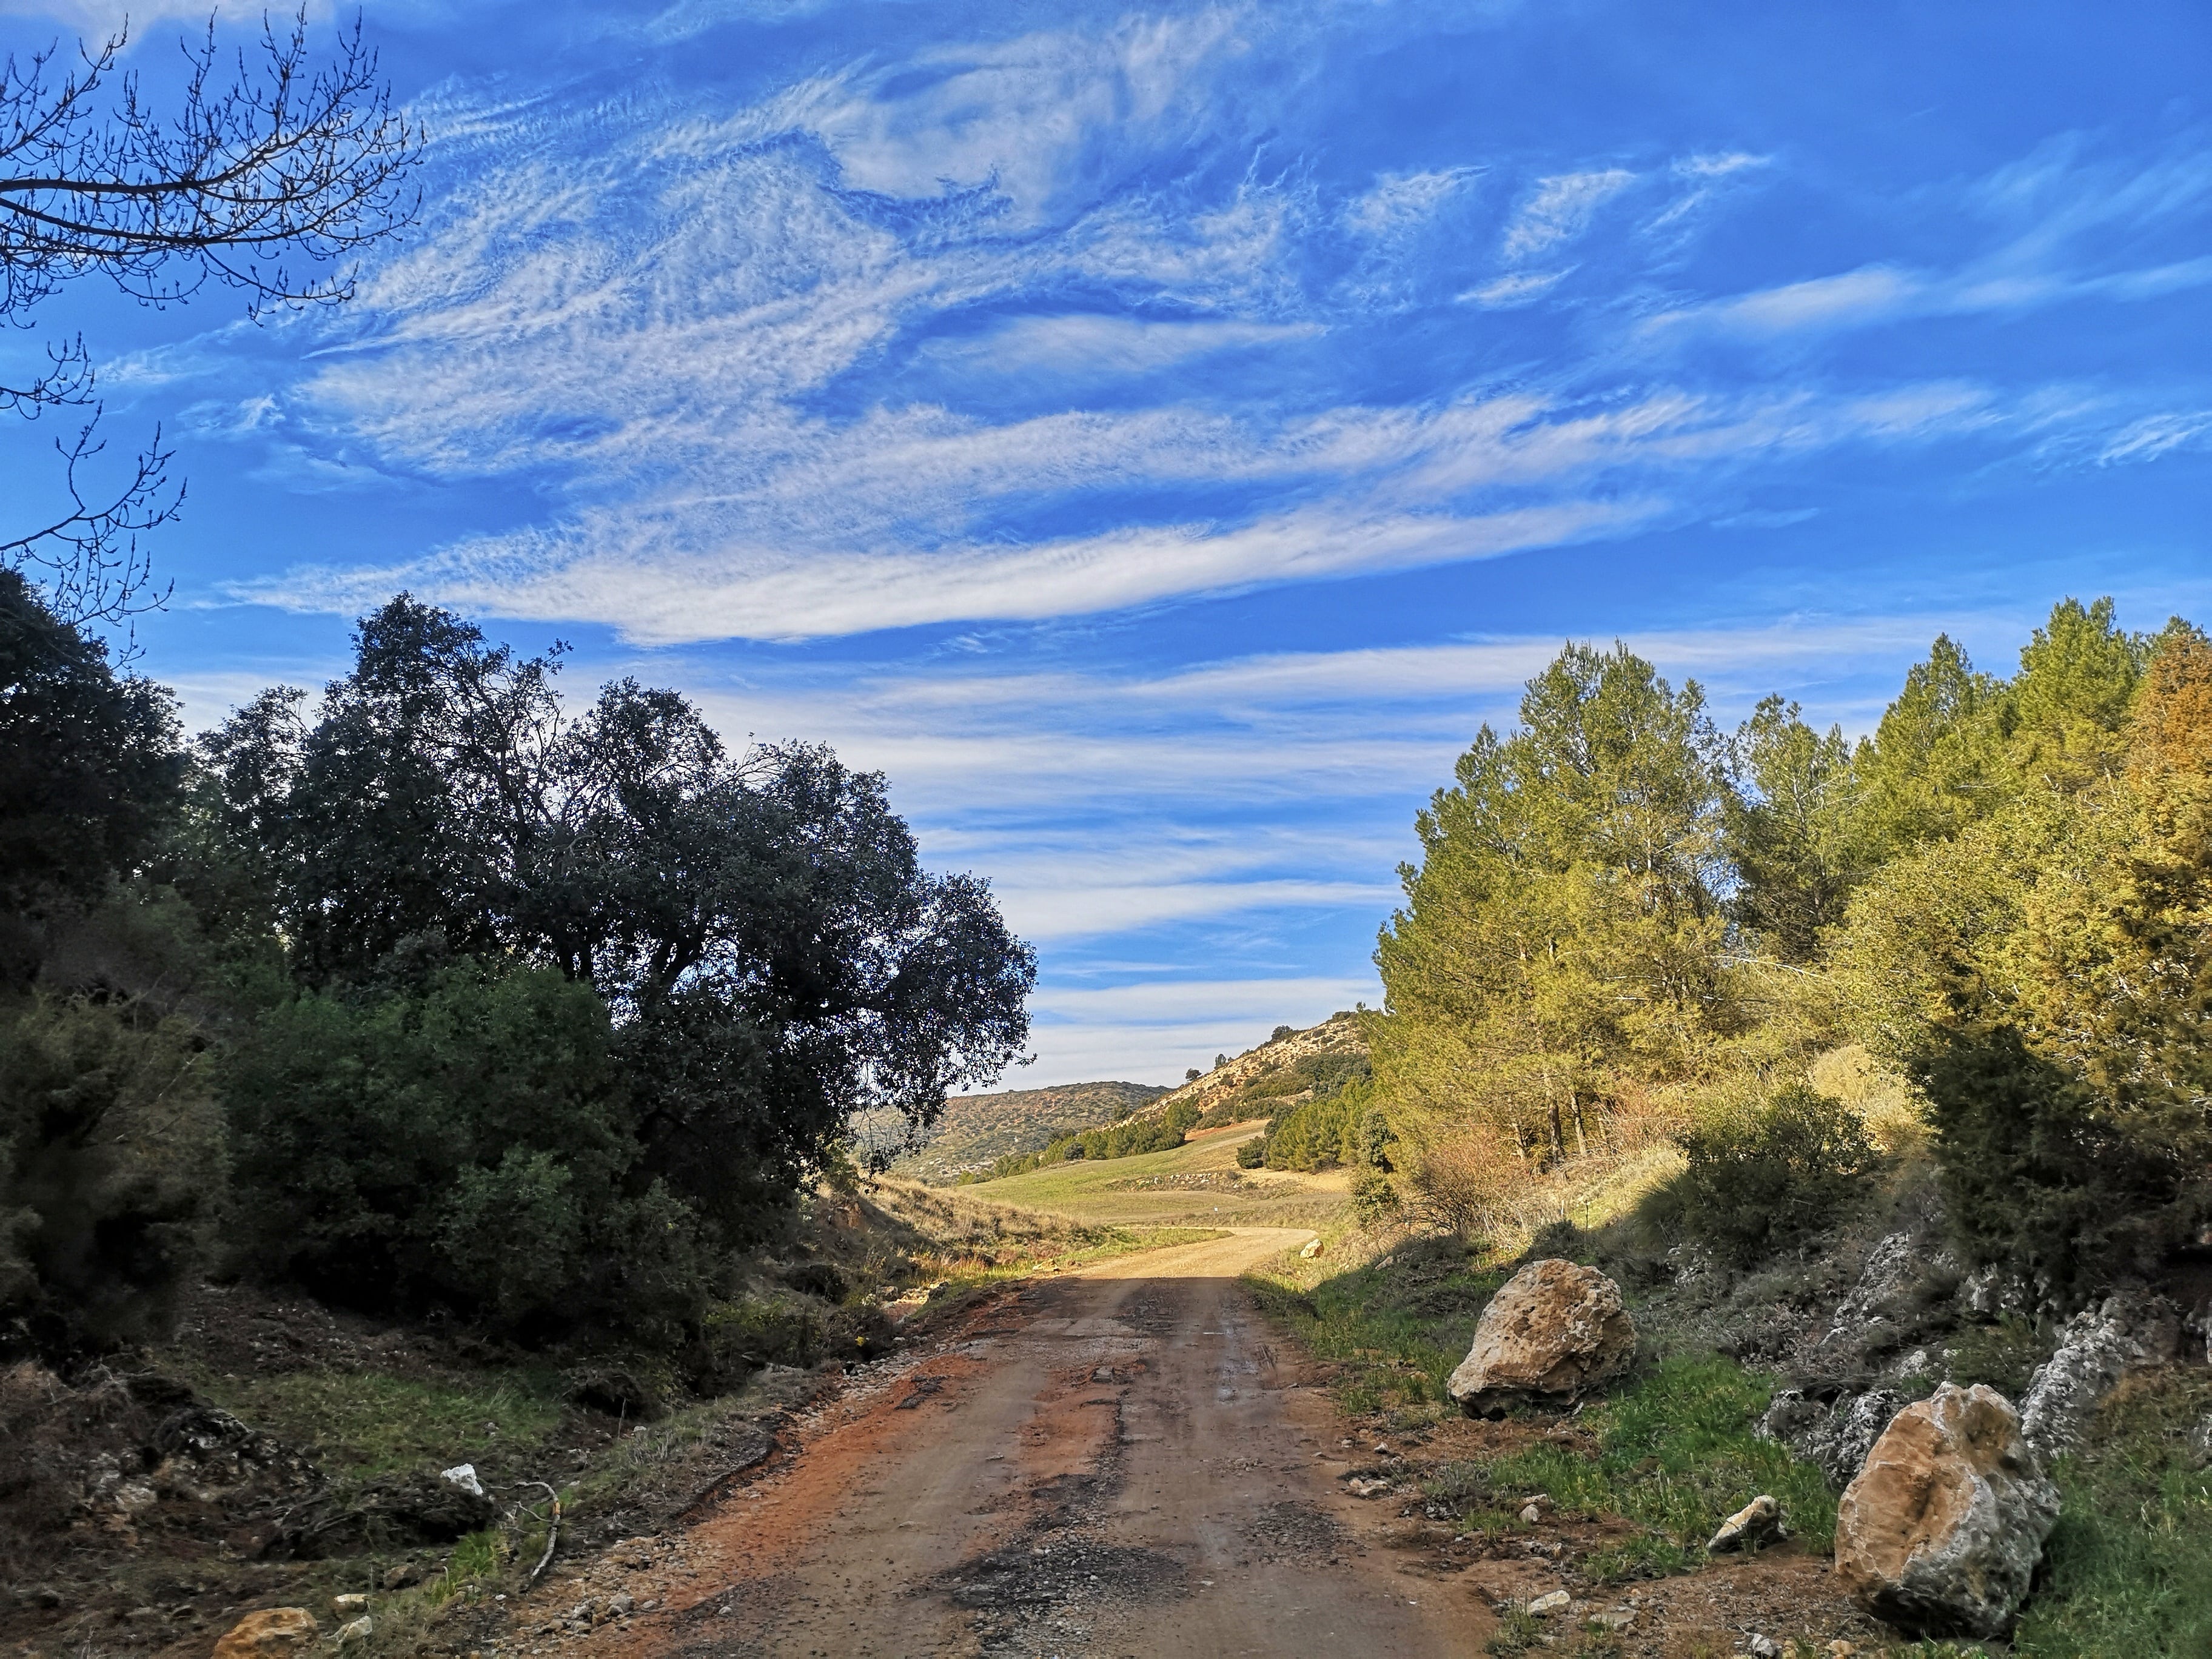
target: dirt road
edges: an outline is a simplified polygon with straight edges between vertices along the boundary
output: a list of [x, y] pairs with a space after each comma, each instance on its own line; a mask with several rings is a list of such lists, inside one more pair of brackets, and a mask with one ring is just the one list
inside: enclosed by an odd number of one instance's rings
[[663, 1539], [624, 1564], [628, 1593], [659, 1605], [612, 1628], [543, 1644], [544, 1650], [666, 1656], [1456, 1656], [1479, 1652], [1492, 1617], [1478, 1597], [1401, 1573], [1378, 1540], [1397, 1505], [1364, 1505], [1341, 1489], [1350, 1451], [1328, 1399], [1307, 1387], [1236, 1280], [1243, 1269], [1310, 1236], [1294, 1229], [1258, 1229], [1034, 1282], [1007, 1293], [955, 1340], [850, 1389], [799, 1429], [801, 1449], [775, 1472], [736, 1490], [680, 1539]]

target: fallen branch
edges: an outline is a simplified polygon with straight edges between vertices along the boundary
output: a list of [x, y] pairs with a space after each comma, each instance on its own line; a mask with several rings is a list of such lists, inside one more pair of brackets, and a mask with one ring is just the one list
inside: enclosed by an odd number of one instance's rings
[[557, 1491], [551, 1486], [542, 1481], [525, 1481], [517, 1484], [540, 1487], [547, 1492], [550, 1499], [550, 1516], [548, 1537], [543, 1555], [526, 1580], [525, 1588], [526, 1591], [534, 1587], [553, 1558], [558, 1541], [562, 1508]]

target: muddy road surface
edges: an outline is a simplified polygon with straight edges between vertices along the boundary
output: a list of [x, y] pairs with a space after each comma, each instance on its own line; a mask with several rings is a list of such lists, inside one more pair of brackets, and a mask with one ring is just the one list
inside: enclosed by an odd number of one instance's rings
[[625, 1573], [629, 1594], [658, 1605], [613, 1627], [523, 1644], [526, 1651], [710, 1656], [1455, 1656], [1480, 1652], [1493, 1618], [1480, 1598], [1402, 1571], [1381, 1540], [1398, 1506], [1360, 1503], [1340, 1477], [1371, 1449], [1340, 1444], [1348, 1431], [1255, 1310], [1237, 1274], [1310, 1235], [1292, 1229], [1255, 1229], [1013, 1286], [931, 1351], [860, 1381], [796, 1426], [795, 1449], [773, 1468], [727, 1490], [683, 1534], [653, 1540]]

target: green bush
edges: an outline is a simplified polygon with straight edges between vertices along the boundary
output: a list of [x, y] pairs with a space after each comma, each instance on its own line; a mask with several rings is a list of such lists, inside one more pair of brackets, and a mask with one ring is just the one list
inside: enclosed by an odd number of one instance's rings
[[203, 1230], [220, 1207], [224, 1176], [223, 1124], [207, 1088], [203, 1043], [182, 1020], [154, 1018], [140, 1007], [35, 995], [0, 1012], [0, 1314], [48, 1352], [149, 1337], [159, 1332], [176, 1289], [200, 1265]]
[[1789, 1247], [1828, 1226], [1852, 1199], [1878, 1158], [1859, 1118], [1841, 1103], [1800, 1085], [1784, 1088], [1756, 1113], [1687, 1133], [1680, 1139], [1688, 1167], [1644, 1199], [1639, 1215], [1648, 1231], [1663, 1237], [1690, 1237], [1741, 1266], [1771, 1250]]
[[608, 1012], [596, 994], [550, 971], [461, 964], [438, 970], [422, 989], [303, 995], [269, 1011], [242, 1037], [222, 1071], [235, 1144], [242, 1228], [253, 1264], [351, 1306], [413, 1311], [440, 1304], [494, 1316], [513, 1328], [538, 1331], [597, 1317], [636, 1328], [680, 1325], [696, 1312], [704, 1291], [705, 1264], [693, 1212], [657, 1183], [642, 1179], [621, 1075], [612, 1062]]
[[2066, 1305], [2079, 1305], [2114, 1276], [2153, 1269], [2188, 1222], [2202, 1222], [2203, 1200], [2191, 1200], [2184, 1166], [2140, 1145], [2098, 1113], [2093, 1091], [2063, 1068], [2030, 1050], [2017, 1030], [1951, 1031], [1918, 1056], [1914, 1069], [1932, 1104], [1936, 1157], [1952, 1223], [1976, 1261], [2006, 1264], [2029, 1275]]
[[1386, 1172], [1371, 1165], [1361, 1168], [1351, 1183], [1350, 1203], [1356, 1222], [1364, 1226], [1372, 1225], [1396, 1214], [1401, 1207], [1401, 1198]]

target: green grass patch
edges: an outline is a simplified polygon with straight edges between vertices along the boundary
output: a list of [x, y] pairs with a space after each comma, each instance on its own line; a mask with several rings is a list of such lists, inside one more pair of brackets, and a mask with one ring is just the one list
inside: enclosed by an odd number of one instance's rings
[[1084, 1224], [1133, 1227], [1245, 1224], [1322, 1225], [1341, 1212], [1345, 1200], [1340, 1191], [1311, 1189], [1300, 1177], [1279, 1176], [1241, 1190], [1213, 1190], [1143, 1186], [1149, 1178], [1237, 1173], [1236, 1137], [1209, 1135], [1173, 1150], [1106, 1160], [1080, 1159], [990, 1182], [951, 1189], [987, 1200], [1070, 1218]]
[[937, 1281], [933, 1299], [960, 1291], [1034, 1276], [1039, 1271], [1070, 1269], [1143, 1251], [1202, 1242], [1223, 1236], [1220, 1229], [1163, 1225], [1159, 1227], [1097, 1227], [1085, 1229], [1073, 1242], [1036, 1254], [1018, 1251], [1007, 1254], [920, 1257], [917, 1264]]
[[[1793, 1533], [1815, 1551], [1832, 1547], [1836, 1501], [1820, 1470], [1753, 1432], [1771, 1401], [1771, 1384], [1724, 1358], [1708, 1353], [1673, 1356], [1586, 1408], [1576, 1421], [1597, 1446], [1544, 1440], [1496, 1459], [1446, 1467], [1431, 1478], [1428, 1496], [1453, 1508], [1465, 1525], [1490, 1532], [1518, 1528], [1516, 1513], [1530, 1495], [1546, 1492], [1560, 1510], [1589, 1517], [1620, 1516], [1640, 1531], [1586, 1558], [1584, 1573], [1605, 1583], [1684, 1571], [1704, 1560], [1704, 1544], [1726, 1516], [1764, 1492], [1782, 1502]], [[1266, 1310], [1315, 1355], [1340, 1364], [1333, 1389], [1340, 1404], [1355, 1413], [1450, 1410], [1445, 1381], [1462, 1358], [1479, 1313], [1506, 1276], [1451, 1241], [1429, 1240], [1403, 1245], [1380, 1261], [1346, 1270], [1301, 1291], [1285, 1274], [1261, 1273], [1247, 1277]]]
[[1705, 1560], [1704, 1544], [1726, 1516], [1763, 1493], [1780, 1500], [1793, 1533], [1816, 1552], [1832, 1547], [1836, 1501], [1819, 1470], [1752, 1431], [1770, 1399], [1769, 1385], [1723, 1357], [1675, 1357], [1583, 1413], [1578, 1425], [1597, 1442], [1595, 1455], [1579, 1444], [1542, 1441], [1494, 1459], [1450, 1466], [1429, 1483], [1430, 1495], [1458, 1510], [1463, 1525], [1489, 1533], [1517, 1530], [1516, 1513], [1531, 1495], [1547, 1493], [1560, 1513], [1586, 1518], [1618, 1517], [1637, 1523], [1638, 1533], [1592, 1551], [1580, 1564], [1584, 1576], [1597, 1583], [1618, 1583], [1691, 1571]]
[[1464, 1249], [1449, 1243], [1404, 1247], [1399, 1256], [1346, 1271], [1303, 1291], [1285, 1280], [1260, 1273], [1246, 1278], [1267, 1312], [1288, 1328], [1312, 1353], [1340, 1364], [1334, 1391], [1346, 1409], [1358, 1413], [1448, 1404], [1445, 1381], [1464, 1356], [1476, 1316], [1507, 1277], [1504, 1271], [1481, 1268]]
[[1571, 1446], [1543, 1442], [1486, 1463], [1481, 1473], [1492, 1489], [1515, 1497], [1545, 1492], [1562, 1510], [1593, 1516], [1619, 1516], [1647, 1528], [1650, 1536], [1639, 1546], [1624, 1547], [1614, 1569], [1623, 1577], [1684, 1569], [1702, 1558], [1703, 1545], [1726, 1516], [1763, 1493], [1780, 1500], [1793, 1533], [1817, 1552], [1832, 1547], [1837, 1501], [1819, 1469], [1753, 1432], [1771, 1399], [1771, 1385], [1722, 1356], [1676, 1356], [1583, 1413], [1580, 1422], [1599, 1442], [1594, 1458]]
[[2059, 1520], [2047, 1547], [2045, 1577], [2014, 1635], [2018, 1659], [2202, 1659], [2212, 1651], [2212, 1473], [2199, 1466], [2189, 1432], [2212, 1408], [2212, 1379], [2196, 1369], [2175, 1369], [2124, 1387], [2106, 1401], [2085, 1450], [2060, 1461], [2054, 1473], [2063, 1500]]
[[422, 1593], [428, 1606], [438, 1607], [456, 1596], [471, 1593], [471, 1587], [495, 1577], [513, 1553], [499, 1532], [488, 1530], [468, 1534], [457, 1541], [447, 1562], [444, 1573], [431, 1581]]
[[421, 1379], [367, 1372], [305, 1371], [204, 1381], [202, 1390], [219, 1405], [297, 1446], [334, 1476], [363, 1478], [428, 1466], [444, 1467], [481, 1452], [489, 1444], [508, 1449], [540, 1444], [562, 1416], [564, 1386], [559, 1371], [550, 1367], [517, 1370], [500, 1377], [464, 1382]]

